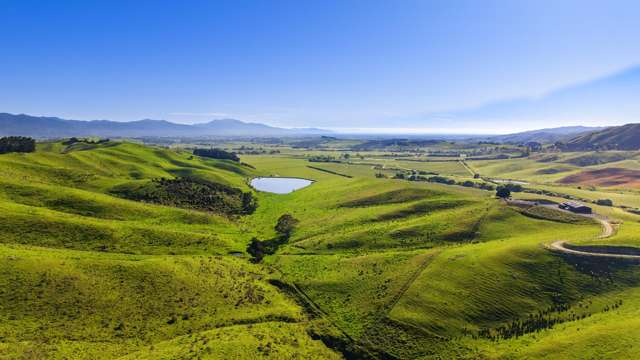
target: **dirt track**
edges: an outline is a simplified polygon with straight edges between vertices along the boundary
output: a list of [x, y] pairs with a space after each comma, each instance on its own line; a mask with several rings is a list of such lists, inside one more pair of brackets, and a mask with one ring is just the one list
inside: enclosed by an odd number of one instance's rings
[[[599, 257], [640, 260], [640, 255], [626, 254], [617, 253], [597, 252], [590, 251], [589, 249], [577, 249], [576, 245], [574, 249], [570, 249], [565, 246], [567, 242], [563, 240], [559, 240], [554, 242], [547, 247], [553, 251], [557, 251], [569, 254], [584, 256]], [[600, 222], [602, 226], [602, 234], [597, 238], [604, 239], [613, 235], [613, 228], [610, 222], [604, 219], [593, 216], [591, 217]]]
[[[564, 240], [559, 240], [548, 245], [544, 245], [547, 249], [568, 254], [583, 256], [618, 259], [636, 260], [640, 261], [640, 255], [638, 255], [640, 249], [631, 247], [616, 246], [615, 249], [608, 253], [606, 245], [588, 246], [570, 245]], [[600, 223], [602, 227], [602, 231], [597, 239], [605, 239], [613, 235], [614, 229], [609, 220], [602, 216], [597, 214], [590, 214], [586, 215], [580, 214], [575, 214], [594, 219]], [[508, 203], [519, 205], [535, 205], [549, 207], [561, 211], [568, 211], [557, 208], [557, 205], [541, 205], [530, 201], [520, 200], [512, 200]], [[592, 249], [597, 246], [597, 250]]]

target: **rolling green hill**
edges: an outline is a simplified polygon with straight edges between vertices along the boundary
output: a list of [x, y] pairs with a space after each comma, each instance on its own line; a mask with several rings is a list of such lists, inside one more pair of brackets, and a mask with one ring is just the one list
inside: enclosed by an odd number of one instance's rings
[[[621, 261], [599, 261], [550, 252], [544, 245], [560, 239], [579, 244], [601, 244], [599, 224], [544, 207], [514, 208], [494, 198], [494, 192], [469, 187], [375, 177], [374, 165], [359, 163], [320, 164], [331, 171], [313, 169], [305, 158], [289, 154], [242, 155], [242, 163], [196, 157], [189, 153], [125, 142], [65, 145], [61, 142], [39, 143], [35, 153], [0, 155], [0, 285], [0, 358], [157, 359], [288, 358], [420, 359], [443, 358], [495, 359], [546, 358], [632, 358], [640, 356], [640, 348], [632, 346], [640, 334], [636, 319], [640, 310], [640, 267]], [[247, 185], [249, 178], [268, 175], [301, 177], [315, 180], [311, 186], [283, 195], [255, 191]], [[531, 174], [574, 156], [564, 153], [554, 164], [528, 159], [471, 162], [471, 166], [483, 172]], [[595, 207], [623, 220], [609, 240], [614, 245], [637, 246], [638, 217], [615, 208]], [[278, 240], [278, 250], [255, 264], [246, 251], [249, 242]], [[273, 226], [284, 213], [298, 220], [291, 235], [283, 239]], [[459, 180], [471, 179], [472, 174], [458, 162], [437, 164]], [[243, 194], [250, 194], [256, 208], [244, 212]]]

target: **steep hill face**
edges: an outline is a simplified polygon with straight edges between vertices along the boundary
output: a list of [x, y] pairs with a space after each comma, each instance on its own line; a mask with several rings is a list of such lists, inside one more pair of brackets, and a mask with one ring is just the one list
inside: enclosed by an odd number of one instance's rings
[[626, 125], [607, 128], [603, 130], [589, 133], [578, 136], [568, 141], [563, 148], [569, 151], [607, 150], [636, 150], [640, 149], [640, 124], [628, 124]]
[[76, 120], [68, 120], [55, 117], [39, 117], [21, 114], [0, 113], [0, 136], [28, 136], [38, 138], [57, 138], [90, 136], [113, 137], [191, 137], [214, 136], [249, 136], [253, 137], [270, 136], [284, 136], [305, 135], [326, 134], [331, 132], [319, 129], [289, 129], [274, 127], [258, 123], [248, 123], [232, 119], [214, 120], [207, 123], [191, 125], [177, 124], [162, 120], [152, 120], [148, 119], [129, 122], [120, 122], [105, 120], [82, 121]]

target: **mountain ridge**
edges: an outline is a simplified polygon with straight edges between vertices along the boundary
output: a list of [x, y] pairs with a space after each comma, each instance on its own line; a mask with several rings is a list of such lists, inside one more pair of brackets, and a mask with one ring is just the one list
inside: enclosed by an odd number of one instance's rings
[[273, 136], [323, 135], [332, 133], [331, 131], [313, 128], [294, 128], [290, 129], [275, 127], [259, 123], [245, 122], [234, 119], [222, 119], [212, 120], [208, 122], [190, 125], [173, 123], [166, 120], [145, 119], [126, 122], [120, 122], [108, 120], [75, 120], [44, 116], [33, 116], [26, 114], [20, 114], [0, 113], [0, 136], [18, 135], [39, 138], [58, 138], [78, 136], [125, 137], [181, 137], [250, 136], [254, 137]]
[[620, 126], [609, 127], [602, 130], [588, 133], [577, 136], [562, 144], [563, 149], [571, 151], [609, 150], [636, 150], [640, 149], [640, 123], [632, 123]]
[[501, 135], [492, 136], [487, 139], [507, 143], [524, 143], [528, 142], [551, 143], [559, 141], [567, 141], [579, 135], [602, 130], [606, 128], [604, 127], [572, 126], [562, 126], [564, 127], [546, 128]]

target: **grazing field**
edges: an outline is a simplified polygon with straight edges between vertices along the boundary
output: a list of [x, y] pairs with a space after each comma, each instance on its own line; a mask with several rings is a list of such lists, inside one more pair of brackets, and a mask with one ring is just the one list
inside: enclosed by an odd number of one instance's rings
[[[640, 356], [635, 340], [640, 336], [640, 266], [620, 261], [589, 259], [549, 251], [546, 246], [560, 239], [576, 245], [639, 246], [640, 217], [617, 206], [640, 204], [635, 190], [604, 187], [589, 189], [557, 184], [561, 178], [622, 162], [634, 161], [635, 154], [598, 156], [577, 154], [533, 155], [528, 158], [456, 161], [411, 161], [380, 150], [352, 150], [361, 143], [325, 139], [318, 142], [274, 146], [246, 155], [248, 143], [227, 144], [226, 149], [240, 149], [240, 161], [201, 158], [183, 150], [112, 141], [95, 144], [39, 143], [35, 153], [0, 155], [0, 284], [0, 358], [161, 359], [218, 358], [358, 358], [362, 359], [503, 358], [634, 358]], [[525, 180], [530, 190], [548, 189], [547, 193], [514, 192], [513, 197], [547, 205], [567, 200], [559, 195], [613, 200], [613, 206], [593, 205], [594, 210], [614, 223], [615, 235], [601, 240], [598, 222], [542, 205], [517, 205], [495, 198], [495, 190], [483, 190], [473, 185], [487, 178]], [[285, 195], [255, 191], [247, 184], [257, 176], [297, 177], [315, 181], [311, 185]], [[399, 170], [456, 180], [442, 183], [390, 177]], [[288, 231], [275, 226], [285, 213], [292, 219]], [[309, 161], [320, 153], [340, 160]], [[270, 250], [256, 257], [255, 248]]]

